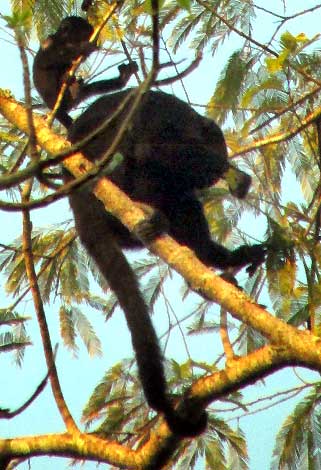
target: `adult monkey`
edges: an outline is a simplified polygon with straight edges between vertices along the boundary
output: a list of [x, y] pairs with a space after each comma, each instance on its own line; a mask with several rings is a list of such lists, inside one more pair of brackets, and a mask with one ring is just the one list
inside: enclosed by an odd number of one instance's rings
[[[186, 400], [184, 409], [177, 412], [167, 394], [162, 358], [157, 337], [150, 318], [147, 307], [143, 299], [135, 276], [120, 248], [121, 241], [114, 237], [113, 230], [103, 226], [101, 231], [95, 237], [96, 227], [101, 217], [95, 220], [97, 202], [99, 207], [98, 214], [102, 209], [100, 203], [91, 193], [86, 191], [80, 199], [87, 216], [86, 229], [83, 224], [85, 217], [79, 215], [75, 206], [79, 200], [79, 194], [70, 197], [70, 202], [75, 215], [76, 225], [81, 239], [90, 254], [95, 260], [102, 273], [116, 294], [124, 311], [132, 337], [133, 346], [136, 354], [139, 372], [146, 398], [151, 408], [163, 413], [172, 431], [181, 436], [190, 437], [200, 434], [206, 428], [207, 415], [204, 411], [194, 410], [193, 404]], [[49, 108], [53, 108], [62, 85], [66, 79], [66, 74], [74, 61], [80, 54], [87, 57], [96, 47], [88, 42], [92, 29], [88, 22], [78, 17], [67, 17], [61, 23], [56, 33], [50, 36], [38, 52], [35, 59], [33, 70], [34, 84]], [[67, 113], [73, 106], [90, 95], [110, 90], [110, 80], [97, 82], [87, 85], [76, 79], [72, 79], [68, 84], [67, 91], [55, 117], [69, 129], [73, 120]], [[140, 235], [145, 236], [147, 231], [157, 235], [158, 228], [147, 222], [140, 230]], [[134, 70], [136, 64], [132, 63], [128, 66], [128, 77]], [[104, 225], [104, 214], [101, 216]]]
[[[231, 268], [236, 270], [247, 265], [250, 276], [264, 260], [265, 250], [264, 245], [242, 246], [232, 252], [212, 240], [202, 207], [196, 196], [196, 190], [210, 186], [222, 178], [226, 178], [234, 195], [243, 198], [249, 189], [251, 178], [228, 163], [225, 140], [222, 132], [215, 122], [199, 115], [188, 105], [175, 97], [159, 91], [147, 91], [117, 149], [124, 156], [123, 161], [108, 177], [135, 201], [151, 206], [167, 220], [167, 232], [180, 243], [189, 246], [205, 264], [223, 269]], [[116, 294], [125, 313], [137, 359], [139, 374], [148, 403], [154, 409], [163, 413], [169, 425], [174, 432], [183, 436], [193, 436], [199, 434], [206, 427], [206, 413], [194, 414], [193, 402], [186, 396], [184, 412], [180, 414], [175, 411], [167, 394], [162, 358], [157, 339], [147, 309], [139, 291], [137, 281], [120, 248], [142, 248], [141, 239], [130, 232], [121, 222], [106, 211], [102, 204], [91, 192], [88, 186], [70, 194], [69, 199], [74, 214], [77, 231], [83, 244], [96, 262], [100, 270]], [[69, 129], [69, 139], [76, 144], [93, 131], [116, 111], [128, 94], [129, 90], [101, 97], [79, 117]], [[90, 161], [98, 160], [109, 147], [131, 104], [130, 99], [124, 110], [102, 131], [95, 135], [81, 150]]]
[[117, 90], [124, 87], [133, 73], [137, 71], [137, 66], [135, 62], [119, 66], [119, 76], [113, 79], [101, 80], [86, 85], [83, 80], [75, 77], [69, 78], [68, 73], [74, 60], [81, 56], [85, 59], [97, 48], [97, 44], [88, 41], [93, 32], [93, 28], [85, 19], [75, 16], [69, 16], [62, 20], [56, 32], [50, 35], [42, 44], [35, 57], [33, 65], [33, 75], [34, 85], [48, 107], [53, 110], [63, 84], [67, 81], [67, 87], [59, 107], [56, 114], [56, 118], [67, 128], [71, 125], [73, 121], [68, 112], [74, 107], [82, 101], [91, 96]]

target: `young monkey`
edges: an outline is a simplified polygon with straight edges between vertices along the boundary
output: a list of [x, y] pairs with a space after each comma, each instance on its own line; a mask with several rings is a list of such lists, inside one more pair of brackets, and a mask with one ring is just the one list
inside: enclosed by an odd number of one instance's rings
[[68, 129], [73, 121], [68, 112], [79, 103], [89, 97], [98, 94], [102, 94], [123, 88], [127, 83], [131, 75], [137, 71], [137, 64], [133, 62], [118, 67], [119, 71], [118, 77], [85, 84], [81, 78], [72, 77], [68, 78], [68, 72], [73, 63], [79, 56], [83, 56], [85, 60], [98, 46], [94, 43], [88, 41], [93, 32], [93, 28], [85, 19], [75, 16], [69, 16], [62, 20], [56, 32], [50, 35], [42, 44], [35, 57], [33, 65], [33, 79], [35, 87], [48, 107], [53, 110], [62, 86], [66, 80], [68, 85], [56, 114], [56, 118]]

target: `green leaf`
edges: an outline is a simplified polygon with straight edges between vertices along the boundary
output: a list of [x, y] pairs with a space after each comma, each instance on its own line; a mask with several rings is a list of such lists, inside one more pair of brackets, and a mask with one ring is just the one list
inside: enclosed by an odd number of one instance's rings
[[59, 311], [60, 325], [60, 333], [65, 345], [75, 353], [78, 351], [76, 343], [75, 344], [76, 334], [71, 307], [61, 306]]
[[189, 11], [191, 10], [191, 0], [177, 0], [178, 3], [182, 9]]
[[[272, 469], [275, 470], [282, 468], [314, 468], [307, 465], [307, 462], [302, 462], [298, 467], [298, 460], [304, 456], [315, 455], [316, 450], [320, 448], [320, 409], [319, 405], [320, 397], [320, 382], [312, 388], [311, 392], [298, 403], [291, 415], [287, 417], [280, 430], [277, 436], [273, 456], [273, 464]], [[311, 426], [313, 422], [317, 426]]]
[[207, 114], [214, 119], [221, 123], [226, 119], [229, 112], [235, 109], [239, 102], [245, 79], [249, 70], [249, 59], [245, 59], [242, 49], [233, 53], [229, 58], [227, 64], [221, 74], [213, 95], [210, 100], [207, 110]]
[[75, 326], [81, 337], [86, 347], [88, 352], [91, 357], [98, 356], [102, 356], [102, 349], [100, 340], [96, 334], [94, 329], [89, 321], [87, 316], [82, 313], [79, 309], [73, 308], [73, 315]]
[[309, 40], [305, 34], [303, 33], [298, 34], [297, 36], [293, 36], [289, 31], [287, 31], [281, 35], [280, 42], [284, 48], [293, 53], [294, 52], [296, 51], [298, 47], [301, 47], [301, 45], [307, 43]]
[[272, 73], [276, 73], [282, 70], [283, 70], [285, 62], [287, 61], [289, 55], [289, 51], [287, 50], [283, 50], [279, 55], [277, 58], [271, 58], [269, 57], [265, 59], [265, 61], [268, 72]]

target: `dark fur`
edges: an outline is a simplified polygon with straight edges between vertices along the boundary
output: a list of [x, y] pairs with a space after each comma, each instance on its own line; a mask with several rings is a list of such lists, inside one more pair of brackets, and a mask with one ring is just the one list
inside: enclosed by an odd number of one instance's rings
[[[124, 159], [109, 178], [135, 201], [148, 204], [165, 216], [168, 222], [168, 233], [180, 243], [189, 246], [205, 264], [223, 269], [230, 267], [239, 268], [248, 264], [252, 273], [263, 260], [265, 250], [260, 246], [242, 246], [232, 252], [212, 240], [202, 207], [194, 190], [211, 186], [230, 169], [224, 137], [219, 127], [212, 121], [201, 116], [185, 103], [174, 97], [159, 91], [150, 91], [145, 94], [142, 103], [118, 148]], [[140, 248], [142, 244], [120, 221], [108, 213], [87, 187], [71, 194], [69, 198], [75, 218], [77, 230], [81, 240], [116, 294], [124, 311], [131, 334], [140, 376], [147, 401], [152, 408], [163, 413], [172, 430], [183, 436], [194, 436], [203, 431], [207, 421], [205, 412], [195, 416], [189, 408], [182, 414], [175, 412], [166, 392], [166, 383], [158, 341], [145, 304], [140, 293], [137, 281], [120, 248]], [[116, 110], [129, 91], [125, 91], [102, 97], [93, 104], [77, 119], [69, 130], [69, 139], [74, 143], [79, 141], [92, 131]], [[107, 128], [92, 139], [82, 150], [88, 159], [95, 161], [107, 150], [126, 113], [126, 108]], [[240, 171], [242, 191], [235, 191], [238, 196], [245, 196], [251, 179]]]
[[[124, 311], [130, 331], [145, 395], [150, 406], [156, 410], [164, 413], [167, 421], [173, 432], [182, 436], [195, 436], [204, 431], [207, 423], [207, 416], [205, 412], [193, 409], [192, 403], [185, 399], [185, 407], [177, 413], [167, 395], [163, 365], [157, 337], [150, 318], [147, 307], [141, 295], [136, 278], [119, 246], [122, 245], [122, 233], [119, 233], [119, 241], [115, 235], [118, 230], [125, 233], [125, 237], [134, 239], [115, 218], [110, 219], [101, 204], [90, 191], [85, 190], [70, 196], [70, 202], [75, 215], [76, 226], [81, 239], [90, 254], [96, 262], [100, 270], [116, 294]], [[74, 60], [81, 54], [87, 57], [96, 47], [89, 44], [88, 39], [92, 32], [91, 26], [83, 19], [76, 17], [67, 17], [61, 24], [56, 33], [50, 36], [36, 55], [33, 70], [35, 86], [49, 108], [53, 109], [61, 87]], [[85, 85], [75, 78], [70, 81], [62, 102], [56, 116], [62, 124], [69, 128], [72, 124], [72, 118], [67, 114], [73, 106], [89, 96], [98, 93], [103, 93], [122, 86], [137, 68], [135, 63], [120, 67], [120, 79], [107, 80]], [[71, 177], [65, 174], [67, 180]]]
[[73, 62], [82, 54], [86, 59], [97, 47], [94, 43], [89, 43], [89, 39], [92, 34], [93, 30], [92, 26], [83, 18], [75, 16], [71, 16], [64, 19], [55, 33], [51, 35], [44, 41], [36, 55], [33, 66], [33, 78], [35, 87], [49, 108], [53, 109], [62, 86], [65, 80], [69, 80], [68, 86], [65, 92], [60, 106], [57, 112], [56, 117], [67, 129], [73, 122], [68, 112], [80, 102], [91, 96], [117, 90], [124, 87], [133, 73], [137, 70], [137, 66], [135, 62], [119, 66], [119, 77], [111, 79], [97, 81], [90, 84], [84, 84], [82, 79], [72, 78], [68, 78], [67, 74]]
[[[228, 162], [225, 140], [222, 132], [215, 122], [199, 115], [189, 106], [174, 96], [158, 91], [150, 91], [145, 94], [143, 101], [118, 149], [124, 157], [124, 161], [109, 178], [134, 200], [150, 205], [165, 215], [169, 225], [168, 233], [180, 243], [189, 246], [206, 265], [224, 269], [231, 267], [237, 268], [262, 262], [263, 252], [261, 245], [249, 246], [245, 245], [233, 251], [228, 250], [212, 240], [202, 206], [196, 197], [195, 190], [211, 186], [223, 177], [231, 166]], [[124, 91], [100, 98], [87, 109], [74, 123], [69, 132], [69, 137], [72, 142], [79, 141], [96, 128], [114, 112], [129, 92]], [[85, 146], [84, 153], [92, 161], [99, 158], [108, 148], [127, 110], [126, 108], [123, 113]], [[108, 213], [101, 215], [122, 248], [140, 248], [141, 244], [120, 222]], [[250, 180], [248, 176], [235, 169], [244, 179], [247, 192]], [[235, 192], [238, 197], [244, 197], [244, 190], [240, 194]], [[97, 211], [102, 206], [98, 203]]]
[[92, 0], [83, 0], [81, 7], [81, 8], [83, 11], [87, 11], [90, 8], [92, 4]]

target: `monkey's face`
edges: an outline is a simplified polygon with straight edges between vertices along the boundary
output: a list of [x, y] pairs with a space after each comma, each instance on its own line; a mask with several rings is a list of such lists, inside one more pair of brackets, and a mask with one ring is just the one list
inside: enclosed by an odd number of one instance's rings
[[88, 41], [93, 32], [93, 27], [84, 19], [80, 17], [74, 16], [69, 16], [62, 20], [57, 31], [53, 36], [57, 41], [64, 42], [75, 44], [79, 44], [85, 41]]
[[224, 136], [218, 125], [210, 119], [204, 118], [202, 134], [205, 142], [206, 142], [208, 149], [212, 149], [216, 157], [221, 163], [216, 173], [216, 177], [212, 182], [213, 185], [221, 178], [227, 182], [230, 191], [232, 195], [238, 198], [244, 198], [248, 193], [251, 183], [251, 177], [228, 162], [228, 157], [226, 144]]
[[230, 165], [228, 169], [222, 177], [227, 183], [230, 191], [232, 195], [238, 198], [244, 198], [247, 194], [249, 190], [251, 183], [251, 178], [249, 175], [233, 166], [234, 165]]

